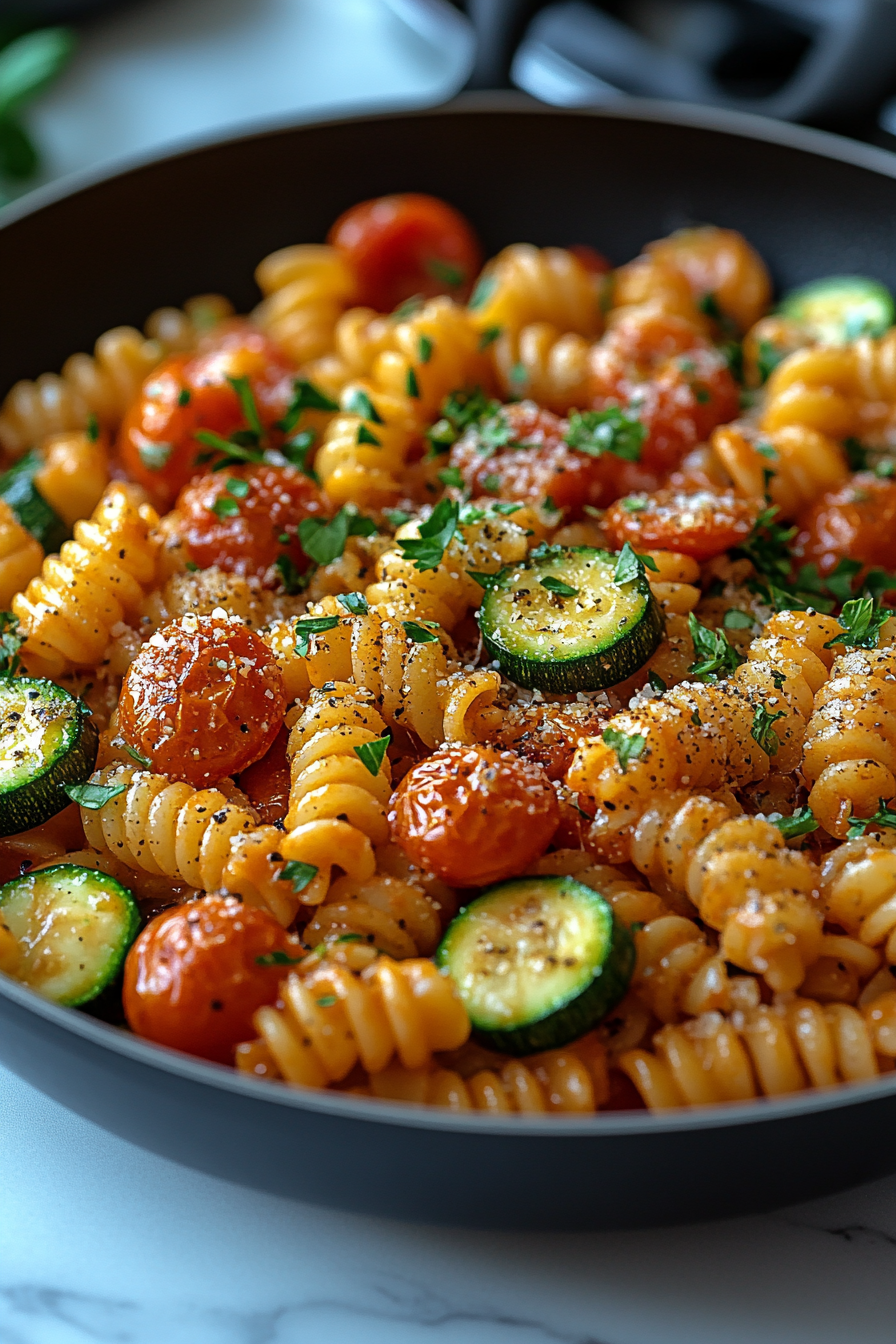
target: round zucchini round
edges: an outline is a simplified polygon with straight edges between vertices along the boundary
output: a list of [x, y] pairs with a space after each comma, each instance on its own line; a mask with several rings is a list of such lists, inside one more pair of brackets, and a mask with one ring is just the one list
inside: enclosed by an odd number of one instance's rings
[[9, 975], [55, 1003], [76, 1008], [96, 998], [116, 977], [140, 926], [140, 914], [131, 892], [102, 871], [62, 863], [24, 875], [0, 887], [0, 920], [17, 946], [6, 950], [5, 963]]
[[437, 964], [450, 972], [471, 1020], [474, 1036], [486, 1046], [510, 1055], [524, 1055], [562, 1046], [582, 1036], [606, 1016], [625, 994], [635, 966], [635, 950], [629, 931], [615, 918], [611, 907], [599, 893], [570, 877], [541, 876], [514, 879], [491, 887], [461, 911], [449, 926], [436, 954]]
[[478, 617], [485, 646], [506, 676], [520, 686], [556, 693], [599, 690], [618, 684], [637, 672], [650, 658], [663, 638], [664, 618], [644, 574], [623, 583], [615, 582], [616, 555], [591, 547], [550, 547], [498, 572], [487, 589]]
[[889, 290], [877, 281], [862, 276], [833, 276], [812, 282], [787, 294], [779, 306], [779, 312], [800, 324], [813, 340], [826, 344], [842, 344], [864, 336], [880, 337], [894, 322], [894, 299]]
[[49, 680], [5, 676], [0, 679], [0, 835], [5, 836], [19, 833], [39, 825], [70, 804], [63, 785], [87, 780], [97, 758], [98, 734], [85, 703]]

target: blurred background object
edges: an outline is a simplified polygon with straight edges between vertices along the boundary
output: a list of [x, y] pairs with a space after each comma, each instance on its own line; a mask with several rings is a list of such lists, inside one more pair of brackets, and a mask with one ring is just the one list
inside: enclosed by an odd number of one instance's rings
[[599, 106], [644, 96], [738, 109], [821, 126], [896, 148], [896, 0], [127, 0], [0, 0], [0, 202], [59, 175], [211, 134], [224, 134], [272, 121], [434, 105], [466, 89], [517, 88], [559, 106]]

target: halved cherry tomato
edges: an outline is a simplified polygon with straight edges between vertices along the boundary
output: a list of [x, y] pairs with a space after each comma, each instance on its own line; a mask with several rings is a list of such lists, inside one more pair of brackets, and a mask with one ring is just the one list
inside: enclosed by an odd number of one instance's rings
[[197, 430], [209, 430], [223, 437], [247, 426], [242, 404], [228, 378], [248, 377], [262, 424], [269, 428], [284, 412], [290, 400], [295, 371], [265, 335], [245, 322], [234, 322], [217, 329], [207, 345], [194, 355], [175, 355], [164, 361], [144, 382], [140, 395], [125, 414], [118, 440], [119, 453], [128, 476], [146, 487], [157, 505], [168, 509], [179, 491], [215, 454], [195, 437]]
[[467, 887], [494, 883], [522, 871], [545, 852], [560, 818], [555, 794], [543, 768], [508, 751], [479, 745], [445, 747], [409, 771], [396, 791], [389, 818], [394, 838], [412, 862], [451, 885]]
[[119, 701], [119, 724], [123, 739], [148, 761], [154, 771], [204, 788], [245, 768], [264, 755], [280, 731], [286, 706], [282, 675], [268, 646], [236, 618], [188, 615], [156, 632], [141, 648], [126, 674]]
[[290, 784], [290, 764], [287, 756], [288, 730], [283, 726], [272, 745], [263, 757], [240, 773], [238, 781], [240, 789], [247, 795], [259, 816], [260, 823], [264, 825], [276, 823], [285, 816], [288, 808]]
[[821, 575], [829, 574], [841, 558], [860, 560], [865, 566], [882, 568], [891, 574], [896, 566], [896, 483], [863, 473], [855, 475], [847, 485], [827, 493], [802, 515], [796, 549], [805, 561], [817, 563]]
[[600, 736], [610, 715], [609, 708], [588, 704], [562, 704], [539, 702], [532, 704], [519, 703], [508, 708], [495, 734], [496, 744], [542, 766], [551, 781], [563, 780], [573, 760], [578, 740], [582, 737]]
[[339, 218], [329, 232], [328, 242], [343, 252], [355, 270], [360, 288], [358, 302], [387, 313], [414, 295], [431, 296], [447, 293], [459, 301], [465, 301], [482, 263], [482, 249], [469, 223], [459, 211], [437, 198], [415, 192], [381, 197], [355, 205]]
[[221, 1063], [232, 1063], [235, 1045], [253, 1036], [252, 1015], [259, 1007], [274, 1002], [284, 974], [283, 957], [301, 957], [301, 947], [267, 912], [230, 897], [210, 895], [161, 913], [143, 930], [126, 956], [122, 1002], [128, 1024], [137, 1035], [166, 1046]]
[[172, 517], [175, 530], [181, 536], [191, 559], [203, 569], [213, 565], [232, 573], [262, 577], [284, 555], [301, 573], [309, 565], [298, 539], [298, 527], [303, 519], [322, 512], [322, 497], [316, 485], [295, 467], [260, 465], [227, 469], [196, 478], [181, 491]]
[[620, 550], [627, 540], [635, 550], [671, 550], [685, 554], [699, 561], [709, 559], [743, 542], [750, 533], [758, 515], [756, 502], [742, 499], [729, 492], [696, 491], [692, 493], [663, 489], [650, 494], [628, 496], [619, 500], [606, 511], [602, 525], [612, 545]]

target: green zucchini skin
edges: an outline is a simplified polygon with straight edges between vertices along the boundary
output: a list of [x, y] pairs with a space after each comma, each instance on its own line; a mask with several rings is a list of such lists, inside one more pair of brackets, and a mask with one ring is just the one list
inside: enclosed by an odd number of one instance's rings
[[75, 1008], [95, 1000], [117, 977], [141, 924], [140, 911], [130, 891], [104, 872], [64, 863], [24, 875], [0, 887], [0, 917], [23, 949], [19, 965], [13, 971], [14, 978], [53, 1002]]
[[98, 733], [85, 703], [49, 680], [0, 676], [0, 836], [14, 835], [39, 825], [67, 807], [71, 801], [63, 790], [63, 785], [87, 781], [95, 763], [98, 749]]
[[0, 477], [0, 496], [10, 507], [18, 520], [40, 543], [47, 554], [58, 553], [63, 543], [70, 538], [71, 532], [69, 528], [40, 493], [35, 483], [35, 476], [44, 464], [37, 450], [31, 449], [25, 456]]
[[[570, 877], [516, 878], [490, 888], [457, 915], [448, 928], [436, 953], [436, 964], [450, 972], [472, 1021], [473, 1035], [481, 1044], [504, 1054], [523, 1056], [562, 1046], [581, 1037], [612, 1011], [628, 989], [635, 963], [635, 947], [628, 929], [616, 919], [609, 904], [599, 893]], [[514, 978], [521, 975], [532, 980], [531, 990], [514, 1005]], [[512, 974], [500, 980], [493, 959], [496, 955], [511, 960]], [[538, 949], [539, 939], [556, 954], [553, 965], [545, 966], [545, 957]], [[576, 927], [586, 930], [587, 937], [576, 955], [575, 949]], [[537, 932], [536, 918], [549, 930], [552, 920], [559, 937]], [[506, 930], [504, 945], [494, 943]]]
[[802, 325], [812, 338], [825, 344], [843, 344], [863, 336], [879, 337], [893, 325], [896, 314], [893, 296], [885, 286], [878, 282], [862, 276], [834, 276], [812, 282], [786, 294], [777, 311]]
[[[664, 617], [645, 575], [619, 586], [612, 579], [617, 556], [589, 547], [555, 548], [545, 557], [530, 558], [527, 562], [506, 567], [496, 574], [485, 594], [478, 617], [484, 643], [492, 659], [498, 663], [504, 675], [519, 686], [559, 694], [605, 689], [624, 681], [642, 668], [659, 646], [665, 631]], [[552, 605], [558, 612], [555, 622], [564, 614], [540, 585], [543, 578], [572, 578], [584, 568], [593, 570], [592, 593], [618, 594], [635, 592], [641, 606], [626, 628], [618, 626], [584, 646], [582, 639], [565, 639], [561, 632], [553, 632], [538, 646], [534, 640], [528, 648], [521, 649], [510, 622], [507, 592], [519, 591], [521, 583], [531, 584], [527, 606], [537, 603], [547, 612]], [[576, 602], [576, 598], [559, 598], [559, 603]]]

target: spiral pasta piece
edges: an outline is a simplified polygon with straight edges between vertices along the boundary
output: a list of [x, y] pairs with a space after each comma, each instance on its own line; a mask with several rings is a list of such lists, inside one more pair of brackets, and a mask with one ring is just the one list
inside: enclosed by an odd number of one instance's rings
[[373, 956], [378, 951], [399, 960], [415, 956], [429, 956], [435, 951], [441, 936], [442, 924], [434, 904], [424, 892], [409, 882], [383, 873], [378, 873], [361, 883], [345, 875], [332, 884], [323, 903], [315, 908], [311, 919], [305, 927], [303, 937], [308, 945], [354, 942], [369, 950]]
[[376, 420], [368, 420], [354, 410], [346, 409], [329, 420], [315, 458], [315, 469], [329, 497], [337, 504], [353, 503], [361, 507], [378, 507], [395, 499], [400, 493], [399, 476], [417, 430], [415, 412], [409, 397], [379, 390], [374, 383], [350, 384], [342, 393], [342, 407], [356, 405], [359, 393], [369, 398], [375, 408]]
[[267, 256], [256, 269], [255, 279], [265, 297], [252, 314], [253, 321], [263, 330], [299, 365], [324, 355], [332, 348], [334, 330], [341, 315], [354, 298], [357, 286], [352, 268], [337, 249], [324, 245], [300, 244], [281, 249]]
[[232, 305], [220, 295], [204, 295], [187, 301], [182, 309], [166, 308], [155, 311], [146, 322], [146, 336], [133, 327], [116, 327], [99, 336], [92, 356], [81, 352], [68, 357], [60, 374], [44, 373], [34, 381], [21, 379], [8, 393], [0, 410], [0, 445], [11, 457], [18, 457], [50, 435], [86, 429], [93, 415], [100, 426], [114, 433], [130, 404], [139, 392], [145, 378], [169, 351], [193, 349], [202, 333], [232, 313]]
[[[825, 857], [821, 875], [821, 893], [827, 919], [838, 925], [868, 948], [884, 947], [886, 960], [889, 965], [896, 964], [896, 853], [871, 835], [843, 843]], [[867, 972], [876, 968], [872, 965], [862, 968]]]
[[[841, 439], [861, 432], [861, 402], [864, 389], [860, 383], [855, 345], [842, 346], [814, 346], [798, 350], [782, 361], [771, 374], [766, 385], [766, 396], [760, 422], [764, 432], [772, 433], [787, 426], [805, 426], [833, 439]], [[878, 362], [877, 343], [868, 339], [864, 344], [867, 386], [875, 385]], [[881, 368], [887, 368], [885, 358]]]
[[412, 1070], [395, 1063], [368, 1079], [370, 1096], [441, 1107], [455, 1111], [480, 1110], [494, 1114], [593, 1113], [608, 1097], [608, 1074], [605, 1049], [593, 1033], [568, 1046], [521, 1060], [515, 1059], [494, 1067], [479, 1069], [465, 1077], [457, 1070], [437, 1065], [433, 1068]]
[[[366, 589], [369, 605], [389, 617], [433, 620], [450, 632], [469, 610], [480, 605], [484, 591], [469, 572], [495, 573], [503, 566], [521, 561], [527, 554], [534, 516], [529, 508], [521, 507], [508, 516], [484, 509], [476, 520], [460, 523], [436, 568], [421, 570], [396, 546], [386, 551], [376, 563], [377, 581]], [[419, 536], [419, 521], [402, 525], [396, 534], [396, 540]]]
[[5, 500], [0, 500], [0, 609], [8, 610], [15, 595], [27, 586], [40, 572], [44, 557], [43, 547], [30, 532], [22, 526]]
[[[814, 693], [828, 677], [826, 641], [841, 630], [834, 618], [801, 612], [774, 615], [748, 649], [747, 660], [730, 679], [713, 684], [683, 683], [646, 702], [613, 716], [602, 739], [581, 740], [566, 779], [569, 788], [592, 797], [598, 806], [591, 834], [593, 842], [613, 841], [622, 848], [619, 857], [628, 857], [632, 830], [660, 792], [687, 788], [709, 792], [730, 785], [741, 786], [767, 777], [771, 759], [754, 732], [757, 710], [775, 713], [774, 738], [759, 735], [773, 753], [777, 770], [793, 769], [798, 763]], [[637, 755], [621, 762], [611, 734], [637, 742]]]
[[687, 281], [695, 300], [700, 301], [710, 296], [716, 311], [734, 322], [741, 331], [748, 330], [766, 311], [771, 301], [771, 280], [763, 260], [739, 232], [713, 226], [679, 229], [667, 237], [648, 244], [645, 251], [652, 259], [677, 271]]
[[685, 319], [703, 334], [708, 333], [708, 324], [697, 308], [689, 282], [679, 269], [651, 253], [645, 253], [613, 271], [609, 289], [610, 305], [607, 315], [608, 326], [612, 328], [635, 311], [649, 311]]
[[879, 1055], [896, 1056], [896, 1041], [857, 1008], [844, 1004], [822, 1005], [806, 998], [795, 998], [786, 1003], [763, 1005], [728, 1018], [717, 1012], [706, 1013], [686, 1023], [664, 1026], [653, 1038], [653, 1051], [642, 1049], [622, 1053], [617, 1062], [652, 1110], [786, 1094], [807, 1088], [866, 1080], [880, 1073]]
[[501, 391], [505, 399], [526, 395], [541, 405], [559, 413], [589, 404], [591, 342], [575, 332], [563, 332], [548, 322], [526, 324], [519, 332], [505, 331], [497, 339], [491, 349]]
[[873, 650], [853, 649], [835, 659], [829, 681], [816, 693], [814, 711], [808, 725], [800, 769], [811, 788], [809, 804], [817, 820], [833, 837], [846, 838], [851, 817], [869, 817], [877, 810], [879, 799], [889, 800], [896, 795], [896, 650], [891, 647]]
[[753, 438], [737, 424], [718, 427], [711, 436], [712, 449], [741, 494], [758, 499], [768, 494], [783, 518], [792, 518], [827, 491], [836, 489], [847, 480], [849, 473], [846, 457], [838, 442], [816, 429], [804, 424], [785, 424], [763, 437]]
[[[253, 1023], [281, 1078], [292, 1084], [320, 1088], [345, 1079], [358, 1063], [370, 1074], [381, 1073], [395, 1056], [404, 1068], [417, 1070], [429, 1067], [434, 1051], [455, 1050], [465, 1042], [470, 1032], [469, 1020], [451, 979], [441, 974], [430, 960], [413, 958], [398, 962], [382, 955], [359, 976], [332, 959], [307, 959], [316, 963], [289, 975], [279, 990], [282, 1006], [263, 1007], [256, 1012]], [[255, 1054], [237, 1051], [238, 1067], [255, 1060]]]
[[72, 527], [76, 521], [89, 517], [100, 502], [109, 483], [109, 466], [105, 446], [85, 432], [77, 431], [49, 436], [38, 449], [43, 463], [34, 474], [34, 484], [41, 495], [68, 527]]
[[473, 320], [481, 330], [500, 328], [503, 332], [517, 334], [523, 327], [536, 322], [547, 322], [562, 332], [573, 332], [585, 337], [597, 337], [602, 326], [599, 302], [600, 279], [590, 272], [572, 252], [557, 248], [539, 249], [529, 244], [515, 244], [506, 248], [488, 263], [477, 283], [471, 305]]
[[112, 484], [90, 518], [74, 525], [74, 539], [63, 544], [59, 555], [45, 558], [41, 573], [13, 598], [13, 609], [25, 639], [22, 654], [27, 667], [35, 674], [57, 677], [74, 668], [99, 664], [115, 627], [137, 613], [155, 579], [158, 544], [152, 532], [159, 519], [152, 507], [139, 502], [139, 495], [126, 486]]

